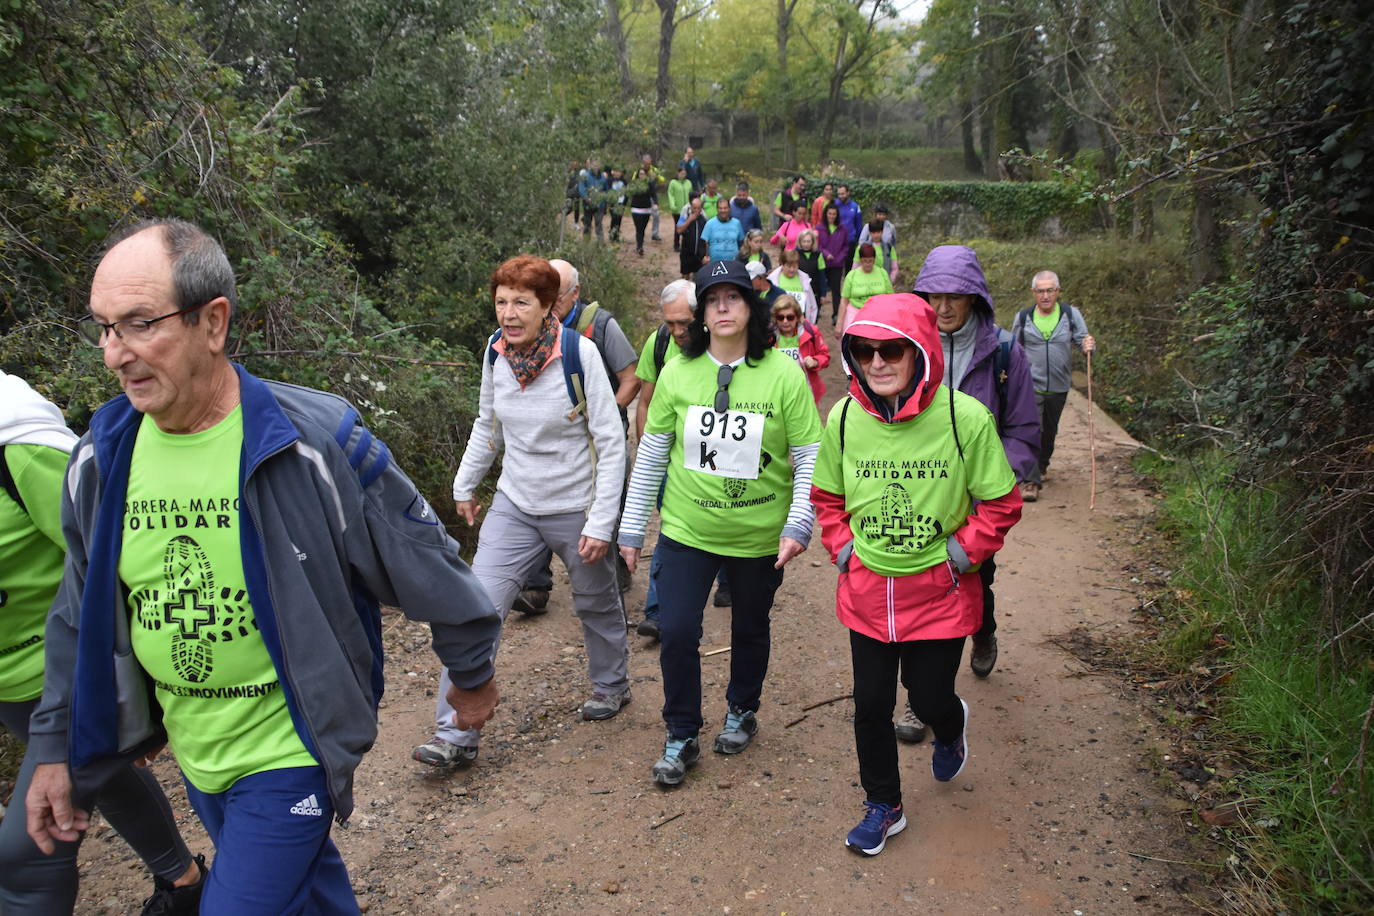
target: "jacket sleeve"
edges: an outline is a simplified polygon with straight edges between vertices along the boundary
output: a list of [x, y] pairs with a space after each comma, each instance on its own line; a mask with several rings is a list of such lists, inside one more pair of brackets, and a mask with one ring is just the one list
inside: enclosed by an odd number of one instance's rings
[[818, 369], [822, 370], [827, 368], [831, 361], [831, 356], [830, 351], [823, 334], [819, 328], [814, 328], [811, 339], [815, 348], [813, 355], [818, 361]]
[[821, 540], [831, 559], [832, 563], [836, 561], [841, 550], [854, 539], [850, 527], [850, 515], [845, 506], [845, 496], [833, 493], [812, 484], [812, 501], [816, 509], [816, 519], [821, 528]]
[[[68, 730], [70, 702], [77, 657], [77, 634], [81, 597], [86, 579], [87, 555], [86, 533], [94, 526], [85, 524], [80, 510], [83, 505], [94, 508], [94, 494], [77, 489], [73, 483], [64, 482], [62, 490], [62, 526], [67, 548], [62, 579], [47, 618], [44, 647], [45, 665], [43, 692], [31, 718], [28, 752], [37, 764], [63, 762], [68, 759]], [[92, 448], [88, 440], [83, 440], [74, 451], [69, 468], [69, 482], [79, 479], [79, 468], [91, 458]]]
[[[404, 472], [392, 461], [384, 444], [373, 436], [357, 420], [345, 448], [351, 451], [367, 439], [366, 454], [358, 466], [368, 469], [366, 479], [355, 477], [361, 489], [362, 524], [348, 524], [344, 532], [349, 563], [371, 594], [381, 603], [399, 607], [409, 619], [430, 623], [433, 649], [456, 686], [467, 689], [485, 683], [494, 673], [493, 658], [501, 620], [489, 596], [460, 555], [457, 545], [447, 534], [434, 511]], [[350, 473], [346, 463], [335, 478], [344, 481]], [[348, 451], [342, 451], [338, 460], [345, 462]]]
[[494, 368], [487, 356], [485, 347], [482, 351], [482, 363], [478, 415], [473, 424], [453, 485], [453, 498], [457, 501], [465, 501], [473, 498], [474, 491], [493, 463], [502, 444], [500, 422], [495, 416], [494, 409], [493, 376]]
[[947, 545], [950, 556], [961, 572], [967, 572], [972, 566], [984, 562], [1002, 547], [1007, 532], [1020, 519], [1023, 505], [1019, 488], [1013, 487], [1008, 493], [995, 499], [978, 502], [962, 527], [948, 538]]
[[587, 405], [586, 421], [595, 459], [593, 498], [582, 533], [589, 537], [608, 542], [612, 540], [624, 484], [626, 452], [624, 427], [599, 354], [592, 342], [584, 337], [578, 337]]
[[1008, 378], [998, 424], [999, 434], [1009, 463], [1019, 482], [1030, 478], [1037, 465], [1040, 439], [1040, 425], [1028, 360], [1024, 349], [1019, 342], [1013, 341], [1009, 357]]
[[1085, 337], [1089, 336], [1089, 331], [1080, 309], [1076, 307], [1069, 307], [1071, 318], [1070, 327], [1072, 343], [1075, 346], [1080, 346]]

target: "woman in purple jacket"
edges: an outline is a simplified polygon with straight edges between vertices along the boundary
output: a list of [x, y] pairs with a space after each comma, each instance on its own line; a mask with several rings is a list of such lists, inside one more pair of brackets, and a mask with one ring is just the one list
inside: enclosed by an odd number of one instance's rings
[[838, 207], [833, 201], [826, 205], [821, 222], [816, 228], [820, 250], [826, 261], [825, 277], [832, 297], [832, 324], [837, 320], [841, 297], [841, 291], [851, 240], [847, 229], [840, 223]]
[[[1031, 478], [1038, 465], [1039, 419], [1028, 363], [1023, 347], [995, 323], [994, 307], [981, 265], [973, 248], [950, 245], [933, 248], [926, 258], [912, 290], [934, 307], [944, 360], [943, 384], [979, 399], [993, 414], [1005, 454], [1018, 482]], [[992, 585], [996, 570], [995, 555], [982, 563], [979, 571], [983, 592], [983, 623], [971, 642], [970, 667], [978, 678], [988, 678], [997, 660], [996, 626]], [[901, 740], [915, 742], [924, 738], [925, 727], [908, 706], [896, 723], [896, 735]]]

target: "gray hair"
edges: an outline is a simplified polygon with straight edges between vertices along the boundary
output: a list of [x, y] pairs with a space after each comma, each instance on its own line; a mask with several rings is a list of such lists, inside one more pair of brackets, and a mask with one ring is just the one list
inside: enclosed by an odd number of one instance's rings
[[1059, 278], [1056, 273], [1050, 270], [1041, 270], [1033, 276], [1031, 285], [1033, 290], [1038, 281], [1044, 278], [1048, 278], [1052, 280], [1056, 290], [1060, 288], [1060, 283]]
[[663, 288], [660, 298], [660, 307], [664, 306], [683, 296], [687, 299], [689, 305], [694, 311], [697, 305], [696, 286], [692, 281], [685, 279], [678, 279], [669, 283]]
[[[107, 240], [102, 256], [123, 241], [146, 230], [154, 229], [159, 231], [171, 265], [174, 303], [178, 310], [192, 308], [223, 297], [229, 302], [231, 319], [238, 303], [234, 271], [222, 247], [216, 239], [197, 226], [187, 221], [173, 218], [141, 220], [115, 233]], [[190, 311], [181, 316], [184, 324], [193, 325], [199, 322], [200, 311]]]

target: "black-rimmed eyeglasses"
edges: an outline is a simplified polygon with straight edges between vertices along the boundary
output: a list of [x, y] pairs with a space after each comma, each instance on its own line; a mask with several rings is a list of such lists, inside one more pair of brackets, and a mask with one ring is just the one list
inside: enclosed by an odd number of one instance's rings
[[717, 413], [727, 413], [729, 406], [729, 400], [728, 387], [733, 377], [734, 367], [730, 365], [721, 365], [718, 370], [717, 379], [718, 388], [715, 397], [714, 408]]
[[210, 303], [206, 302], [152, 318], [131, 318], [109, 323], [100, 322], [92, 316], [86, 316], [78, 321], [77, 330], [84, 341], [98, 348], [103, 348], [108, 341], [107, 334], [112, 333], [121, 340], [135, 342], [145, 340], [152, 335], [156, 324], [169, 318], [199, 310]]

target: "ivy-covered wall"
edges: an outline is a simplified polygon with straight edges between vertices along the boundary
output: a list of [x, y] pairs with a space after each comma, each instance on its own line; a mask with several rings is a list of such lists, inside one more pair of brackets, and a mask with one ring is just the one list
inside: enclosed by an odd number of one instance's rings
[[[1044, 230], [1049, 222], [1057, 219], [1061, 229], [1087, 228], [1094, 220], [1094, 205], [1083, 200], [1077, 187], [1054, 181], [1015, 182], [961, 181], [957, 182], [861, 179], [848, 181], [853, 196], [863, 204], [867, 215], [879, 203], [886, 205], [908, 234], [926, 233], [981, 235], [1007, 239], [1024, 237]], [[965, 209], [980, 222], [980, 226], [963, 226], [956, 232], [952, 224], [959, 216], [958, 209]]]

